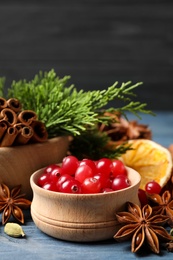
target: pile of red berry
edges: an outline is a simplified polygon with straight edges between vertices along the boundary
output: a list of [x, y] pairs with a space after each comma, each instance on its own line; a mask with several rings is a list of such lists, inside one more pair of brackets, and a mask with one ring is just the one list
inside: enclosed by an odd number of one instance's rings
[[43, 173], [38, 180], [38, 185], [44, 189], [59, 192], [80, 194], [97, 193], [101, 193], [114, 191], [126, 188], [131, 185], [127, 175], [127, 171], [122, 161], [116, 159], [112, 160], [106, 158], [102, 158], [98, 161], [94, 161], [89, 159], [84, 159], [80, 161], [74, 156], [68, 156], [63, 159], [61, 167], [56, 164], [50, 165], [44, 169]]

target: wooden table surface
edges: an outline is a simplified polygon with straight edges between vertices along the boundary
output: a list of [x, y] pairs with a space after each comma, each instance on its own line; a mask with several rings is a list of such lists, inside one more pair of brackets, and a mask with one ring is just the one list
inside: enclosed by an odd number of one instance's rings
[[[167, 250], [162, 250], [160, 256], [146, 251], [141, 254], [135, 254], [130, 252], [130, 241], [122, 243], [117, 243], [114, 239], [106, 241], [94, 243], [76, 243], [58, 240], [48, 236], [40, 231], [34, 224], [30, 216], [30, 212], [28, 210], [25, 217], [25, 224], [23, 225], [23, 229], [26, 234], [26, 238], [13, 238], [6, 235], [3, 231], [3, 225], [0, 226], [0, 259], [5, 260], [9, 259], [18, 260], [23, 259], [27, 260], [36, 259], [36, 260], [43, 259], [47, 260], [48, 259], [72, 260], [73, 259], [91, 260], [114, 259], [122, 260], [128, 258], [129, 260], [134, 259], [164, 259], [166, 258], [168, 260], [173, 258], [173, 254], [166, 251]], [[148, 124], [152, 130], [153, 134], [153, 140], [167, 147], [173, 142], [173, 111], [164, 112], [156, 112], [157, 116], [155, 117], [150, 116], [146, 115], [142, 115], [142, 123]], [[129, 116], [129, 119], [134, 118], [133, 116]]]

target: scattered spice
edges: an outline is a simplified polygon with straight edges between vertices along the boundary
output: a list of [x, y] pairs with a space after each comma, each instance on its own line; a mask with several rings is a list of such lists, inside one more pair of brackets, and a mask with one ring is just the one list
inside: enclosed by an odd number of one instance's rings
[[25, 234], [22, 228], [19, 224], [15, 223], [6, 223], [4, 227], [4, 232], [9, 236], [17, 238], [20, 237], [24, 237], [25, 235]]
[[168, 252], [173, 252], [173, 241], [171, 241], [167, 243], [166, 244], [165, 246]]
[[0, 147], [7, 147], [17, 145], [23, 145], [28, 143], [43, 142], [47, 140], [48, 136], [47, 130], [44, 123], [43, 122], [38, 120], [37, 115], [34, 111], [30, 110], [22, 110], [22, 106], [18, 99], [12, 98], [5, 100], [4, 98], [0, 97]]
[[22, 209], [28, 209], [32, 202], [24, 198], [24, 194], [20, 194], [21, 189], [21, 185], [15, 186], [10, 192], [10, 189], [4, 184], [0, 184], [0, 212], [4, 212], [2, 214], [2, 224], [4, 225], [9, 219], [11, 215], [18, 221], [21, 223], [24, 223], [24, 215]]
[[148, 199], [155, 204], [152, 208], [153, 212], [153, 214], [158, 214], [165, 215], [169, 218], [168, 223], [171, 226], [169, 227], [173, 227], [173, 200], [171, 194], [172, 193], [168, 190], [165, 190], [162, 195], [156, 194], [147, 194]]
[[170, 242], [172, 238], [163, 226], [165, 224], [166, 224], [169, 218], [164, 215], [152, 215], [152, 207], [147, 204], [141, 209], [138, 205], [128, 202], [127, 205], [127, 212], [120, 212], [115, 215], [119, 223], [123, 225], [113, 237], [118, 241], [123, 241], [128, 239], [132, 236], [131, 251], [136, 253], [142, 246], [146, 242], [151, 250], [152, 251], [157, 254], [160, 252], [160, 246], [159, 239], [166, 242]]
[[104, 132], [111, 138], [112, 142], [117, 142], [121, 143], [131, 139], [151, 139], [152, 135], [151, 129], [146, 125], [142, 124], [139, 124], [136, 120], [128, 121], [127, 119], [123, 118], [121, 114], [116, 111], [112, 113], [109, 112], [105, 112], [104, 115], [113, 119], [112, 120], [108, 125], [102, 123], [99, 127], [99, 131], [102, 132]]

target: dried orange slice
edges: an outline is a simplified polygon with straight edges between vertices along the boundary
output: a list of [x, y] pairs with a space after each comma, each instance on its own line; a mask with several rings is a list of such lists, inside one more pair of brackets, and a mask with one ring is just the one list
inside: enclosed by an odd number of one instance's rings
[[141, 182], [140, 187], [141, 189], [145, 189], [146, 182], [153, 181], [153, 180], [159, 183], [162, 188], [167, 183], [171, 176], [172, 164], [172, 160], [171, 153], [166, 148], [155, 142], [147, 139], [137, 139], [135, 140], [131, 140], [127, 143], [131, 143], [133, 150], [128, 150], [124, 155], [123, 153], [122, 158], [126, 166], [128, 166], [134, 169], [140, 173], [141, 177]]

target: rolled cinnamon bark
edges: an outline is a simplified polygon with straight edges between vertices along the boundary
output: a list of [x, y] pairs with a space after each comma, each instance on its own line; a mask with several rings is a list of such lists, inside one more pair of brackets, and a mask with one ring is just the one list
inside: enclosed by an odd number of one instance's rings
[[30, 125], [31, 124], [33, 120], [37, 120], [37, 115], [34, 111], [30, 110], [25, 110], [21, 111], [18, 115], [18, 122], [22, 123], [26, 125]]
[[5, 121], [1, 120], [3, 121], [0, 121], [0, 140], [1, 140], [3, 136], [7, 129], [7, 125]]
[[18, 131], [22, 129], [22, 128], [26, 126], [25, 124], [21, 123], [17, 123], [13, 126], [16, 127]]
[[7, 107], [8, 107], [14, 111], [15, 113], [19, 113], [21, 111], [22, 107], [22, 106], [19, 100], [15, 98], [11, 98], [6, 101], [7, 103]]
[[28, 143], [29, 139], [30, 140], [33, 135], [33, 131], [32, 127], [28, 126], [24, 126], [19, 128], [20, 127], [16, 125], [14, 126], [18, 129], [18, 133], [16, 138], [14, 142], [15, 145], [20, 145]]
[[34, 142], [43, 142], [47, 140], [48, 138], [48, 134], [44, 123], [38, 120], [34, 120], [31, 125], [31, 126], [33, 130], [33, 135], [31, 139]]
[[0, 143], [0, 147], [7, 147], [12, 146], [16, 137], [18, 133], [17, 127], [16, 129], [13, 125], [12, 127], [8, 127], [7, 130], [4, 135]]
[[0, 98], [0, 111], [5, 108], [7, 107], [7, 103], [6, 99], [5, 99], [1, 97]]
[[14, 111], [9, 108], [5, 108], [1, 110], [0, 115], [0, 119], [4, 121], [6, 121], [9, 126], [12, 126], [17, 123], [17, 115]]

